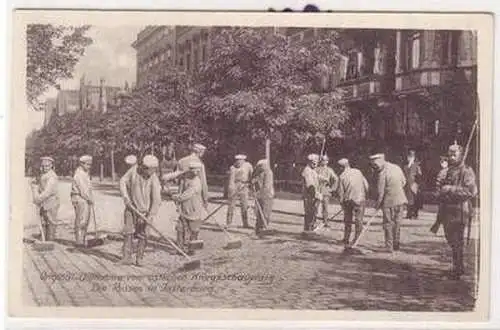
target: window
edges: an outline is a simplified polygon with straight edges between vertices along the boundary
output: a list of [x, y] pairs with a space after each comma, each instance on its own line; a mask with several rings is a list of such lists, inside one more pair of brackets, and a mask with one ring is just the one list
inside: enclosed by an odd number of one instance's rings
[[410, 58], [411, 62], [410, 63], [410, 68], [412, 69], [416, 69], [420, 67], [420, 33], [416, 33], [411, 36], [410, 41], [410, 45], [411, 53]]

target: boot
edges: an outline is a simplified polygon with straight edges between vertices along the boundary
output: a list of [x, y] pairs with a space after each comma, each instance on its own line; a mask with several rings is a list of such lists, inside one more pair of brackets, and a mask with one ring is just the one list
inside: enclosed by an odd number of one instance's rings
[[142, 261], [144, 256], [147, 243], [148, 242], [144, 239], [140, 239], [138, 243], [137, 253], [136, 258], [136, 265], [140, 267], [144, 266], [143, 265]]
[[125, 265], [129, 265], [133, 264], [132, 251], [133, 235], [127, 235], [124, 237], [124, 241], [122, 249], [123, 257], [119, 262], [119, 264]]

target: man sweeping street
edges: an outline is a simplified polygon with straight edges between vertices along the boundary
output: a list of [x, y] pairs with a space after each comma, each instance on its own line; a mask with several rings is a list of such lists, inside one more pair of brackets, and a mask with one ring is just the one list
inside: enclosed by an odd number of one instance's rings
[[46, 241], [53, 241], [56, 236], [56, 224], [57, 216], [60, 205], [60, 200], [58, 194], [58, 177], [54, 170], [54, 159], [50, 157], [41, 157], [40, 176], [33, 182], [31, 186], [33, 194], [33, 201], [39, 208], [39, 214], [42, 225], [43, 233]]
[[270, 165], [268, 159], [262, 159], [257, 162], [255, 170], [253, 174], [252, 182], [255, 192], [256, 203], [255, 208], [256, 220], [255, 231], [256, 235], [260, 235], [262, 231], [268, 229], [271, 219], [274, 195], [274, 190], [273, 173]]
[[319, 203], [322, 199], [319, 189], [319, 181], [317, 172], [315, 170], [318, 164], [319, 160], [319, 156], [316, 154], [309, 154], [307, 160], [308, 158], [308, 163], [302, 172], [303, 186], [304, 215], [304, 232], [312, 232], [315, 228], [317, 211]]
[[369, 188], [367, 180], [359, 169], [353, 168], [350, 165], [348, 159], [344, 158], [338, 161], [338, 163], [343, 170], [339, 177], [338, 194], [344, 215], [344, 236], [343, 241], [345, 250], [349, 249], [352, 243], [350, 243], [350, 238], [352, 230], [353, 220], [354, 218], [355, 230], [355, 235], [352, 242], [356, 242], [363, 229], [363, 220], [365, 208], [365, 203]]
[[461, 146], [454, 144], [449, 147], [448, 152], [448, 160], [449, 166], [439, 192], [440, 209], [439, 212], [444, 229], [446, 239], [452, 250], [452, 268], [447, 276], [451, 279], [458, 280], [465, 273], [464, 259], [464, 232], [467, 224], [470, 219], [473, 212], [471, 201], [478, 193], [474, 171], [470, 167], [465, 165], [463, 161], [464, 154]]
[[79, 165], [75, 171], [71, 189], [71, 198], [75, 213], [74, 231], [75, 235], [75, 242], [77, 246], [85, 246], [85, 239], [91, 215], [91, 213], [94, 202], [91, 180], [89, 174], [92, 164], [92, 157], [88, 155], [80, 156]]
[[165, 182], [181, 177], [183, 181], [183, 191], [179, 194], [172, 196], [172, 200], [178, 205], [179, 218], [176, 224], [177, 241], [177, 245], [188, 254], [193, 254], [194, 252], [189, 243], [198, 239], [199, 230], [206, 210], [204, 206], [202, 195], [202, 183], [200, 177], [203, 164], [197, 162], [193, 162], [188, 165], [187, 171], [178, 171], [166, 174], [161, 178]]
[[329, 212], [328, 208], [333, 194], [337, 189], [338, 183], [338, 177], [332, 168], [328, 166], [329, 159], [327, 155], [322, 155], [320, 163], [316, 170], [318, 174], [319, 186], [319, 190], [322, 196], [320, 203], [322, 211], [323, 221], [325, 227], [328, 227]]
[[406, 181], [403, 171], [399, 166], [385, 160], [385, 155], [381, 153], [370, 156], [371, 165], [377, 173], [377, 196], [376, 209], [382, 209], [386, 252], [391, 253], [400, 249], [400, 227], [407, 200], [404, 189]]
[[[194, 143], [191, 148], [191, 154], [185, 157], [181, 158], [178, 162], [176, 170], [184, 172], [188, 170], [190, 164], [196, 162], [202, 164], [199, 175], [202, 186], [202, 194], [203, 204], [206, 209], [208, 206], [208, 187], [205, 167], [202, 160], [203, 156], [206, 151], [206, 147], [203, 145], [198, 143]], [[179, 187], [179, 193], [182, 193], [184, 189], [184, 185], [183, 178], [180, 178]]]
[[141, 217], [136, 212], [141, 214], [151, 223], [157, 214], [161, 204], [161, 187], [159, 179], [156, 173], [159, 165], [158, 159], [152, 155], [146, 155], [138, 165], [130, 168], [120, 180], [120, 191], [125, 205], [124, 216], [124, 225], [123, 229], [124, 241], [122, 250], [123, 256], [120, 264], [133, 264], [133, 237], [138, 239], [136, 258], [136, 265], [141, 266], [147, 243], [147, 225]]
[[242, 222], [243, 228], [250, 228], [248, 221], [248, 205], [250, 182], [253, 172], [253, 168], [251, 164], [246, 161], [246, 155], [239, 154], [235, 156], [235, 163], [230, 168], [228, 188], [228, 194], [229, 202], [226, 219], [226, 225], [229, 226], [232, 224], [235, 207], [238, 199], [240, 203]]

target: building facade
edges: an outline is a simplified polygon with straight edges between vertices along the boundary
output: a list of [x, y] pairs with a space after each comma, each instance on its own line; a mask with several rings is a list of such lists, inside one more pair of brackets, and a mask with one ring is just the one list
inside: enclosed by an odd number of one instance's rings
[[57, 113], [57, 98], [47, 98], [49, 99], [45, 100], [44, 107], [44, 119], [43, 126], [49, 125], [48, 124], [53, 116]]

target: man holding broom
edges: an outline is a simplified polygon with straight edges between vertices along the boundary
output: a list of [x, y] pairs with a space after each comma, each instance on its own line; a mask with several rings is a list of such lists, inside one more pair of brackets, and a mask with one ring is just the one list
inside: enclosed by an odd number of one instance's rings
[[40, 177], [34, 180], [31, 184], [34, 202], [39, 208], [39, 213], [42, 224], [43, 235], [47, 241], [54, 241], [56, 234], [56, 219], [60, 204], [58, 193], [58, 177], [54, 170], [54, 160], [50, 157], [42, 157], [40, 169], [41, 173]]
[[85, 246], [85, 239], [91, 214], [91, 209], [94, 203], [91, 180], [89, 175], [92, 163], [92, 157], [88, 155], [80, 156], [79, 162], [81, 163], [74, 173], [71, 191], [71, 199], [75, 212], [75, 221], [74, 226], [75, 242], [77, 246]]
[[203, 164], [195, 161], [189, 164], [187, 169], [183, 171], [177, 171], [163, 175], [162, 179], [164, 182], [176, 179], [180, 177], [183, 183], [182, 193], [172, 196], [172, 200], [177, 204], [179, 214], [179, 218], [176, 224], [177, 240], [177, 245], [188, 254], [193, 254], [194, 252], [189, 243], [198, 240], [199, 230], [201, 226], [203, 218], [206, 212], [203, 199], [203, 186], [200, 178]]
[[147, 225], [137, 212], [142, 215], [151, 223], [154, 218], [157, 214], [161, 204], [161, 185], [158, 177], [156, 173], [159, 165], [158, 159], [152, 155], [146, 155], [138, 165], [130, 168], [120, 180], [120, 191], [125, 204], [123, 233], [124, 237], [124, 241], [122, 251], [123, 257], [120, 263], [129, 265], [133, 264], [133, 237], [138, 239], [136, 259], [136, 265], [141, 266], [147, 243]]
[[262, 159], [257, 162], [255, 170], [253, 174], [252, 183], [255, 194], [256, 202], [256, 211], [255, 209], [256, 219], [255, 232], [257, 236], [261, 235], [268, 227], [272, 212], [274, 193], [273, 171], [272, 170], [268, 159]]

